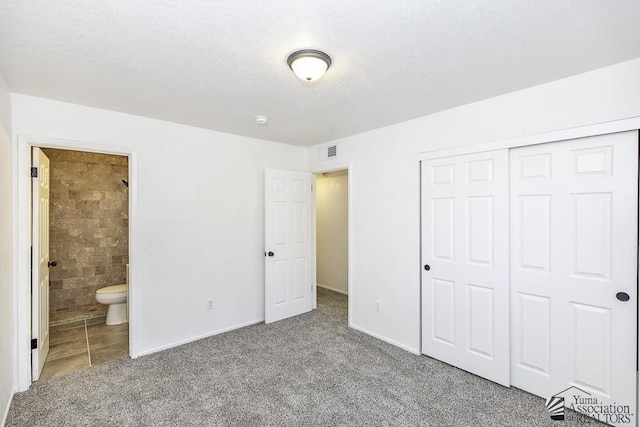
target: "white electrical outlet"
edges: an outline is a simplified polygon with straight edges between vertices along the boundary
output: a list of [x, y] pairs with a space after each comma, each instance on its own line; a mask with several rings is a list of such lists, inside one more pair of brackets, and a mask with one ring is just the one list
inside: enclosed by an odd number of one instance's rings
[[213, 299], [208, 299], [207, 302], [207, 310], [212, 310], [213, 308]]
[[382, 310], [382, 305], [380, 301], [376, 301], [375, 303], [376, 307], [376, 311], [379, 312], [383, 311]]

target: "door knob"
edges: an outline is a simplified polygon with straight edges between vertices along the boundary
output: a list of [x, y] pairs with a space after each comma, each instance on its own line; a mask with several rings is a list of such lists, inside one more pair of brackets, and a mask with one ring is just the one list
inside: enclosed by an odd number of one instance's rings
[[273, 257], [274, 255], [275, 254], [271, 251], [269, 251], [267, 255], [270, 257]]
[[57, 265], [57, 261], [49, 261], [48, 263], [48, 267], [56, 267]]
[[431, 270], [430, 269], [430, 267], [427, 263], [425, 266], [424, 264], [424, 269], [427, 271]]
[[629, 301], [630, 297], [628, 293], [624, 292], [619, 292], [616, 294], [616, 298], [620, 301], [625, 302]]

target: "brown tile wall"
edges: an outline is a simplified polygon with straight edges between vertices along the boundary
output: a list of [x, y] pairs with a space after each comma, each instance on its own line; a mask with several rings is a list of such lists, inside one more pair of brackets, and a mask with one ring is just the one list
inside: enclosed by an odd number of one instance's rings
[[59, 265], [50, 269], [50, 311], [58, 311], [95, 303], [95, 292], [98, 288], [126, 282], [125, 266], [128, 262], [128, 188], [121, 182], [128, 179], [128, 157], [54, 149], [43, 149], [50, 159], [51, 181], [50, 206], [50, 259]]

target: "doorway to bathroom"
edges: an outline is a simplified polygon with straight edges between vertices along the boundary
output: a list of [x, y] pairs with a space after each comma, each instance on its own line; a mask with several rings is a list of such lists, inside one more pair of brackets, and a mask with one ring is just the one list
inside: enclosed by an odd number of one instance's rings
[[336, 171], [317, 173], [316, 178], [315, 204], [316, 244], [315, 250], [316, 270], [317, 303], [320, 309], [324, 305], [330, 307], [346, 326], [348, 322], [349, 266], [349, 176], [347, 168]]
[[[129, 198], [128, 189], [129, 165], [127, 156], [53, 148], [33, 148], [35, 173], [32, 187], [34, 267], [34, 290], [32, 305], [35, 343], [32, 380], [51, 378], [129, 355], [129, 330], [126, 305], [128, 284], [129, 242]], [[122, 299], [125, 303], [120, 303], [120, 316], [114, 316], [115, 306]], [[102, 294], [101, 303], [95, 299]]]

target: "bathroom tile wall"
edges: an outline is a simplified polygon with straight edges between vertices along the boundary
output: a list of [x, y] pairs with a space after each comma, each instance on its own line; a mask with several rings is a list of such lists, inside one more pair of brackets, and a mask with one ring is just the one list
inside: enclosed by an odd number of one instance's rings
[[95, 291], [102, 287], [126, 282], [125, 266], [128, 262], [128, 190], [121, 180], [128, 180], [128, 157], [54, 149], [43, 149], [50, 160], [51, 179], [50, 208], [50, 260], [59, 263], [50, 269], [50, 311], [66, 310], [95, 303]]

